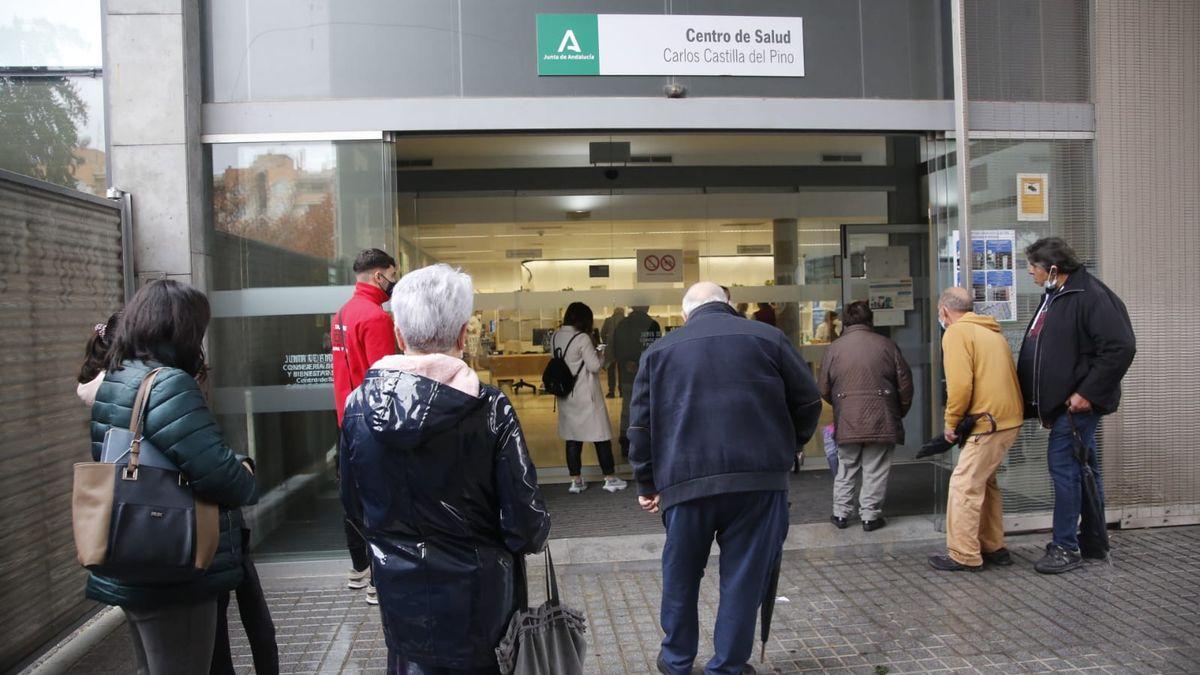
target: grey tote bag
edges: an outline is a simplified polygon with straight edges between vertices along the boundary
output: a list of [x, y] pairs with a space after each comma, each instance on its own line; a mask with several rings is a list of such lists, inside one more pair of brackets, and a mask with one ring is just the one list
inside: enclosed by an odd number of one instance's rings
[[586, 619], [581, 613], [562, 604], [551, 554], [548, 545], [545, 552], [547, 601], [537, 608], [529, 609], [527, 583], [522, 584], [524, 591], [520, 608], [514, 615], [496, 652], [500, 671], [506, 675], [582, 675], [586, 651]]

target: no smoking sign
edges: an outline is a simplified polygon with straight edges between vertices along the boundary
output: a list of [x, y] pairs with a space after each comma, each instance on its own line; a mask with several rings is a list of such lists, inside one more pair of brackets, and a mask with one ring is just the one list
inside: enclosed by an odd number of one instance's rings
[[670, 283], [683, 281], [683, 270], [680, 264], [683, 254], [683, 250], [637, 250], [638, 268], [637, 281], [643, 283]]

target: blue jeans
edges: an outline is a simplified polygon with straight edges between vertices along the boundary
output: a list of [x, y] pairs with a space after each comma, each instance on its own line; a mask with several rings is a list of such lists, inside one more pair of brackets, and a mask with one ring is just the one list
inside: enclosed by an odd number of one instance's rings
[[[1086, 507], [1082, 494], [1081, 467], [1074, 454], [1069, 416], [1065, 412], [1055, 420], [1052, 426], [1048, 444], [1047, 457], [1054, 493], [1053, 543], [1071, 551], [1081, 548], [1078, 535], [1081, 516], [1087, 532], [1087, 525], [1098, 519], [1103, 523], [1105, 516], [1102, 508], [1099, 514]], [[1093, 413], [1074, 414], [1076, 428], [1088, 449], [1088, 462], [1092, 467], [1100, 493], [1100, 500], [1103, 505], [1103, 486], [1096, 452], [1095, 435], [1100, 417]]]
[[698, 603], [700, 585], [714, 538], [720, 547], [720, 599], [714, 632], [715, 654], [704, 671], [709, 675], [738, 674], [753, 652], [757, 613], [765, 594], [770, 573], [781, 552], [788, 527], [787, 491], [756, 491], [718, 495], [682, 503], [668, 508], [662, 516], [668, 534], [662, 558], [663, 588], [660, 620], [665, 633], [662, 643], [663, 657], [671, 672], [676, 674], [689, 673], [697, 653], [699, 636]]

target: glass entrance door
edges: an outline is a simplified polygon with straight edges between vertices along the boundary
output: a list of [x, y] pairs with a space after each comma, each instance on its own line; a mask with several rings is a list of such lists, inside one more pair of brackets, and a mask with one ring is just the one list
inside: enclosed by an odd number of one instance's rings
[[913, 371], [914, 401], [910, 411], [904, 420], [906, 443], [896, 449], [894, 461], [912, 460], [924, 441], [931, 437], [934, 429], [932, 403], [934, 343], [933, 326], [936, 319], [936, 294], [930, 274], [932, 257], [928, 225], [882, 224], [848, 224], [841, 227], [842, 258], [841, 263], [842, 298], [843, 307], [860, 300], [870, 301], [876, 330], [896, 342]]

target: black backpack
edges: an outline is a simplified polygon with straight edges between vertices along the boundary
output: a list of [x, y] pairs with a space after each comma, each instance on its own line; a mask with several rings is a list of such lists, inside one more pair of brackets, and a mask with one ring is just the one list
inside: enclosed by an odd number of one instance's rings
[[[553, 355], [543, 372], [542, 379], [544, 390], [557, 397], [567, 397], [572, 393], [577, 378], [583, 367], [582, 363], [578, 371], [572, 373], [564, 357], [572, 342], [584, 333], [578, 333], [568, 341], [564, 349], [554, 349]], [[553, 337], [550, 342], [553, 346]]]

